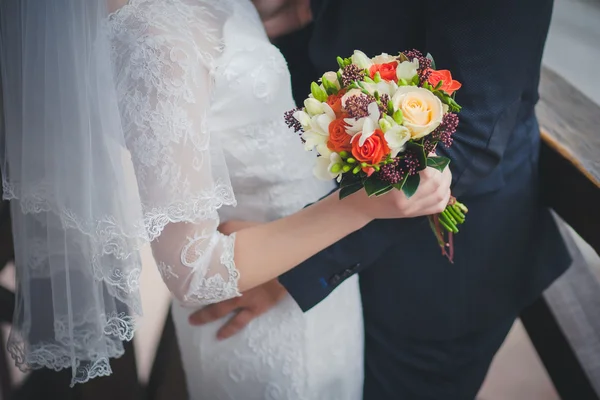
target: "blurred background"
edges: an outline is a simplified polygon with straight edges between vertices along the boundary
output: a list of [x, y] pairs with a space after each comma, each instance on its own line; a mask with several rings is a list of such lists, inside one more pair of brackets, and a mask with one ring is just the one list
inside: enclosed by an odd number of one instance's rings
[[[600, 30], [600, 0], [555, 0], [555, 9], [544, 58], [544, 68], [538, 112], [546, 145], [544, 162], [553, 165], [563, 162], [559, 176], [552, 172], [553, 183], [562, 178], [576, 198], [566, 199], [558, 193], [547, 192], [548, 200], [557, 212], [565, 237], [574, 256], [574, 263], [570, 270], [545, 293], [544, 298], [527, 310], [517, 322], [495, 359], [479, 396], [481, 400], [595, 400], [600, 393], [600, 259], [597, 254], [600, 231], [599, 191], [600, 179]], [[61, 384], [61, 392], [53, 392], [52, 398], [99, 399], [113, 392], [117, 399], [125, 398], [118, 385], [128, 385], [127, 398], [178, 400], [186, 395], [174, 387], [183, 385], [176, 346], [167, 319], [170, 297], [160, 278], [149, 251], [144, 249], [145, 264], [141, 280], [145, 316], [141, 318], [134, 342], [135, 354], [130, 349], [115, 372], [118, 377], [100, 379], [87, 391], [80, 388], [69, 390], [64, 383], [68, 381], [52, 371], [34, 381], [39, 386], [54, 381], [53, 391]], [[31, 381], [12, 367], [12, 362], [2, 359], [0, 399], [28, 399], [47, 398], [48, 391], [20, 388], [21, 383]], [[10, 264], [0, 273], [0, 302], [2, 310], [10, 310], [10, 292], [13, 282], [13, 270]], [[7, 247], [9, 230], [4, 225], [0, 230], [0, 245]], [[9, 330], [8, 317], [1, 313], [5, 322], [2, 327], [2, 340], [6, 339]], [[11, 258], [4, 249], [0, 262]], [[6, 209], [1, 213], [6, 219]]]

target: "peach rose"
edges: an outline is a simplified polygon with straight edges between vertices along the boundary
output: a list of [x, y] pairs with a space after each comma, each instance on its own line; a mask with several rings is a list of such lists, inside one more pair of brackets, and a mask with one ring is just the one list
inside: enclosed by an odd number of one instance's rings
[[431, 133], [441, 124], [444, 113], [442, 102], [433, 93], [426, 89], [413, 86], [400, 86], [392, 98], [393, 107], [397, 110], [401, 110], [403, 114], [403, 125], [410, 131], [412, 139], [419, 139]]

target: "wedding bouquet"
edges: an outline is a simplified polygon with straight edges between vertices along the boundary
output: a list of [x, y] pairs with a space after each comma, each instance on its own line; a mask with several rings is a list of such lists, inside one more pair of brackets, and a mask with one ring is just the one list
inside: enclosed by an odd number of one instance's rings
[[[449, 165], [449, 158], [434, 155], [439, 142], [449, 148], [458, 124], [457, 114], [461, 108], [455, 101], [455, 93], [462, 85], [453, 79], [449, 70], [436, 70], [433, 58], [413, 50], [394, 55], [383, 54], [370, 58], [358, 50], [349, 58], [337, 58], [339, 69], [324, 74], [320, 81], [311, 83], [311, 93], [304, 103], [304, 108], [287, 111], [285, 118], [288, 125], [301, 134], [306, 150], [317, 150], [318, 156], [314, 170], [316, 176], [321, 179], [336, 179], [340, 184], [340, 199], [364, 188], [369, 196], [384, 194], [393, 189], [402, 190], [408, 198], [417, 190], [420, 180], [418, 172], [430, 166], [442, 171]], [[440, 214], [429, 217], [430, 224], [444, 255], [452, 262], [453, 256], [452, 234], [458, 233], [458, 225], [464, 223], [467, 208], [452, 197], [447, 208]]]

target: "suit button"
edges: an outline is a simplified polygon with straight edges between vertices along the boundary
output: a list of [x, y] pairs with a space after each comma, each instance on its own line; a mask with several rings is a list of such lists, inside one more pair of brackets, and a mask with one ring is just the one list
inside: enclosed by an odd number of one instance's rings
[[353, 269], [345, 269], [342, 273], [341, 275], [343, 279], [350, 277], [353, 273]]
[[329, 281], [330, 285], [334, 286], [340, 283], [340, 282], [342, 278], [340, 275], [336, 274], [332, 276]]
[[359, 268], [361, 267], [361, 263], [357, 263], [353, 265], [350, 269], [353, 271], [354, 271]]

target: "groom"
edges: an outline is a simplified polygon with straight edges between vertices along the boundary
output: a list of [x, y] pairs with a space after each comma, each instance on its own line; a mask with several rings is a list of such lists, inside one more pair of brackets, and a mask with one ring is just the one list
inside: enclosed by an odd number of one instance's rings
[[[466, 400], [475, 398], [493, 357], [522, 309], [536, 299], [567, 267], [570, 260], [549, 211], [540, 204], [538, 185], [539, 128], [534, 114], [542, 54], [552, 11], [552, 0], [434, 0], [412, 1], [390, 0], [313, 0], [311, 4], [314, 21], [304, 61], [318, 72], [311, 80], [336, 67], [336, 56], [348, 56], [357, 48], [372, 56], [382, 52], [393, 53], [414, 48], [434, 55], [438, 69], [448, 69], [463, 85], [456, 101], [463, 106], [453, 148], [437, 150], [450, 158], [454, 180], [453, 193], [470, 208], [467, 222], [455, 238], [455, 262], [453, 266], [442, 256], [425, 219], [377, 221], [330, 247], [280, 278], [281, 283], [303, 310], [310, 310], [352, 274], [360, 273], [366, 335], [365, 400]], [[238, 319], [225, 329], [236, 329], [248, 322], [249, 318], [267, 310], [285, 290], [274, 281], [231, 301], [204, 309], [191, 318], [192, 322], [206, 322], [226, 314], [233, 309], [245, 310], [244, 320]], [[302, 99], [308, 90], [302, 75], [294, 76]], [[298, 58], [298, 47], [291, 54]]]

